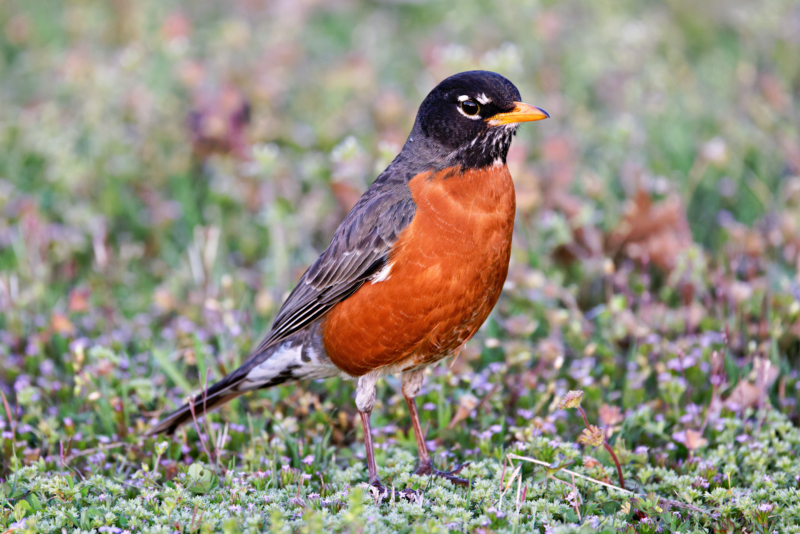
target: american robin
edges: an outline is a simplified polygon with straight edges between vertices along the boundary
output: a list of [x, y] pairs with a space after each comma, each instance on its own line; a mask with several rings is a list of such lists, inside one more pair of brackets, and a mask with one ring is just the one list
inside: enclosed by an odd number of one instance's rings
[[[370, 423], [377, 379], [388, 374], [399, 374], [413, 425], [420, 457], [416, 474], [435, 474], [461, 484], [467, 483], [452, 472], [434, 470], [422, 432], [415, 401], [427, 366], [454, 354], [475, 334], [498, 300], [508, 270], [515, 212], [515, 189], [506, 163], [507, 153], [519, 123], [549, 118], [544, 110], [521, 102], [519, 90], [505, 77], [489, 71], [469, 71], [450, 76], [433, 89], [420, 106], [414, 126], [400, 153], [369, 187], [338, 228], [329, 246], [304, 274], [277, 314], [271, 330], [247, 362], [193, 400], [195, 415], [217, 407], [249, 391], [300, 380], [344, 376], [357, 380], [355, 402], [362, 421], [370, 484], [381, 488], [374, 456]], [[159, 423], [148, 434], [170, 433], [193, 417], [187, 403]]]

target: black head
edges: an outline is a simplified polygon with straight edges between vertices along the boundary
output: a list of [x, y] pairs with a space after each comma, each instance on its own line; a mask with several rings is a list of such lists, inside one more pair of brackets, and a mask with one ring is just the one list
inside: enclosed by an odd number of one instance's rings
[[468, 71], [451, 76], [443, 81], [429, 93], [420, 106], [414, 127], [404, 150], [424, 152], [426, 157], [434, 159], [437, 167], [460, 166], [464, 168], [477, 168], [505, 163], [511, 140], [519, 123], [544, 119], [550, 116], [543, 110], [520, 102], [521, 98], [518, 90], [509, 80], [498, 74], [487, 71]]

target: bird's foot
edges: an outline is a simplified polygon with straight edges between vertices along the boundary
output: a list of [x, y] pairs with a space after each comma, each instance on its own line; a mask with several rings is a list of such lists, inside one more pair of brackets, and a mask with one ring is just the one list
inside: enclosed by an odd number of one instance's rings
[[381, 484], [380, 480], [377, 479], [370, 483], [369, 490], [373, 497], [376, 504], [380, 504], [382, 501], [387, 500], [392, 501], [396, 498], [403, 498], [413, 503], [418, 502], [421, 497], [422, 493], [418, 490], [411, 489], [409, 488], [397, 491], [393, 489], [390, 490]]
[[415, 470], [414, 474], [422, 476], [426, 476], [431, 475], [446, 479], [457, 485], [466, 486], [470, 484], [469, 480], [455, 476], [458, 473], [469, 465], [469, 462], [456, 466], [453, 470], [447, 471], [441, 471], [433, 467], [432, 462], [428, 462], [426, 463], [421, 463], [419, 467]]

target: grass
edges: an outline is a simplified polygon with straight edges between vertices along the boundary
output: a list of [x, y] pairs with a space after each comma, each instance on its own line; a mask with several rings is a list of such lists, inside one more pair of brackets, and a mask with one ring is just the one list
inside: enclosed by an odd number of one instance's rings
[[[800, 349], [800, 172], [798, 10], [791, 0], [741, 2], [629, 1], [367, 3], [83, 1], [56, 3], [31, 0], [0, 5], [0, 483], [0, 532], [598, 532], [800, 532], [798, 376]], [[287, 291], [326, 244], [351, 203], [400, 148], [426, 91], [450, 73], [473, 68], [495, 69], [516, 82], [525, 100], [548, 110], [553, 118], [522, 129], [509, 156], [519, 202], [509, 283], [493, 315], [458, 358], [432, 368], [418, 403], [437, 468], [468, 462], [469, 489], [413, 475], [415, 444], [397, 379], [381, 382], [373, 420], [380, 476], [388, 486], [420, 489], [419, 501], [391, 498], [376, 503], [365, 487], [364, 450], [350, 382], [337, 379], [258, 391], [162, 441], [140, 437], [155, 419], [239, 365], [264, 333]]]

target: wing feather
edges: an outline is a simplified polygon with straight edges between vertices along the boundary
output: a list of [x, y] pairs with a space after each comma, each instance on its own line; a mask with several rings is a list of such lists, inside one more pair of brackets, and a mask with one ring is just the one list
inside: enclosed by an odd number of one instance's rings
[[354, 207], [337, 230], [329, 246], [304, 274], [279, 311], [274, 321], [272, 329], [256, 350], [252, 362], [268, 347], [279, 342], [323, 316], [336, 304], [346, 299], [384, 267], [394, 244], [402, 231], [413, 218], [416, 208], [409, 189], [403, 184], [391, 184], [392, 180], [382, 180], [378, 179]]

